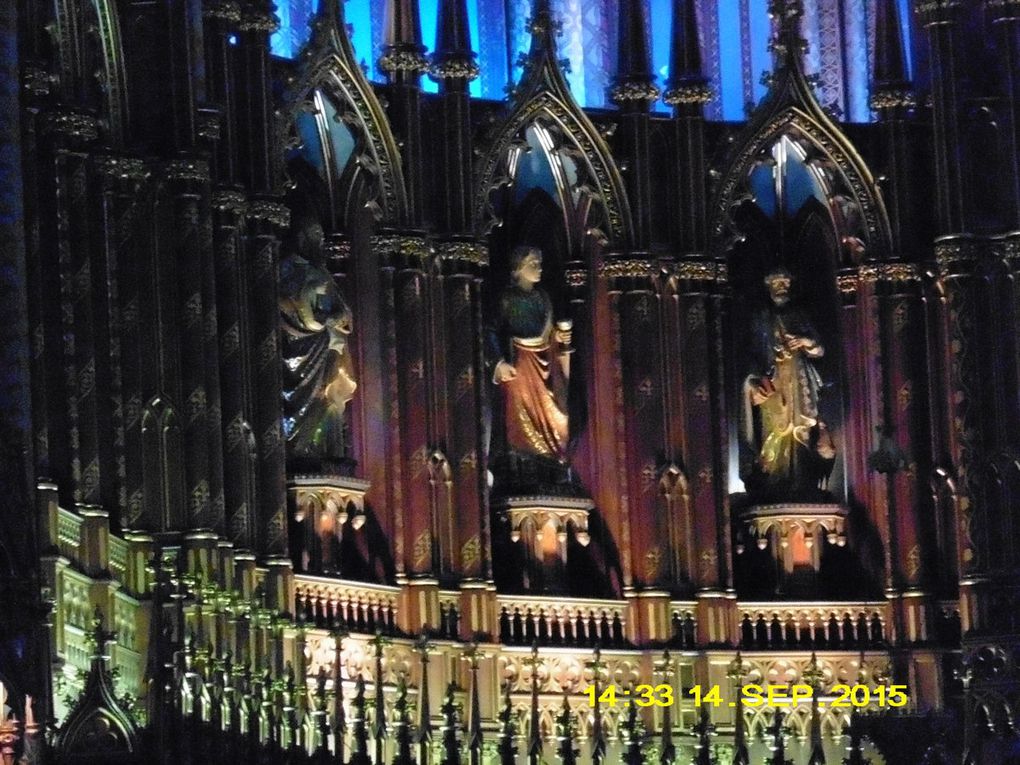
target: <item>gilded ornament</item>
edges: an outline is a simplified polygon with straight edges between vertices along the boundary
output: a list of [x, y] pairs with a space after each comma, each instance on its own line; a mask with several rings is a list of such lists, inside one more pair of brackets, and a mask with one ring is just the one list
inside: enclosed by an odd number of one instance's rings
[[707, 84], [701, 83], [689, 83], [668, 87], [663, 94], [663, 102], [670, 106], [689, 105], [703, 105], [711, 102], [714, 96], [713, 92]]
[[441, 262], [458, 262], [480, 266], [487, 266], [489, 262], [488, 246], [482, 243], [459, 241], [437, 243], [435, 248], [437, 259]]
[[51, 87], [55, 79], [48, 71], [40, 67], [29, 65], [23, 67], [22, 84], [23, 89], [32, 96], [41, 97], [48, 95]]
[[421, 264], [426, 263], [432, 256], [434, 252], [424, 237], [413, 235], [387, 235], [372, 236], [371, 243], [373, 250], [384, 254], [401, 258], [411, 262], [416, 261]]
[[672, 270], [672, 275], [679, 280], [696, 281], [712, 281], [725, 284], [728, 280], [728, 269], [726, 264], [722, 263], [687, 261], [683, 261], [676, 264]]
[[105, 176], [122, 180], [140, 181], [148, 177], [150, 173], [149, 169], [144, 161], [136, 158], [109, 156], [95, 156], [94, 161], [98, 172]]
[[579, 288], [586, 285], [588, 273], [586, 269], [568, 269], [565, 273], [565, 280], [568, 286], [572, 288]]
[[912, 90], [908, 89], [887, 88], [876, 90], [871, 96], [869, 103], [870, 108], [875, 111], [892, 108], [913, 108], [917, 106], [916, 94]]
[[90, 115], [79, 112], [65, 111], [55, 111], [46, 113], [43, 117], [43, 133], [48, 134], [55, 134], [87, 142], [98, 138], [99, 132], [99, 121]]
[[609, 259], [600, 264], [598, 271], [600, 277], [608, 279], [633, 278], [653, 278], [659, 273], [659, 269], [653, 261], [645, 259]]
[[279, 21], [277, 17], [271, 13], [247, 8], [245, 8], [238, 23], [238, 29], [243, 32], [258, 32], [269, 34], [276, 32], [279, 27]]
[[265, 221], [279, 228], [284, 229], [289, 225], [291, 213], [289, 208], [282, 203], [265, 200], [257, 200], [250, 203], [247, 208], [247, 216], [252, 219]]
[[464, 57], [452, 57], [440, 60], [434, 60], [429, 67], [429, 73], [432, 79], [436, 80], [455, 79], [462, 79], [468, 81], [476, 79], [480, 74], [480, 68], [472, 57], [462, 56]]
[[246, 211], [247, 203], [247, 198], [245, 194], [239, 191], [233, 190], [216, 190], [212, 197], [212, 206], [217, 209], [237, 215], [242, 215]]
[[610, 92], [610, 99], [618, 105], [630, 102], [644, 102], [651, 103], [659, 99], [660, 91], [652, 82], [635, 80], [622, 82], [613, 86]]
[[912, 282], [919, 283], [921, 279], [920, 269], [916, 264], [900, 263], [879, 263], [875, 264], [865, 264], [860, 266], [858, 271], [861, 281], [868, 282]]
[[205, 160], [193, 159], [169, 160], [164, 167], [167, 179], [183, 181], [205, 182], [210, 179], [209, 165]]
[[242, 15], [240, 3], [235, 0], [207, 0], [203, 5], [202, 11], [204, 18], [214, 19], [227, 22], [236, 23], [241, 21]]
[[419, 73], [428, 70], [428, 61], [421, 46], [388, 46], [378, 62], [379, 68], [386, 73], [393, 74], [399, 72]]

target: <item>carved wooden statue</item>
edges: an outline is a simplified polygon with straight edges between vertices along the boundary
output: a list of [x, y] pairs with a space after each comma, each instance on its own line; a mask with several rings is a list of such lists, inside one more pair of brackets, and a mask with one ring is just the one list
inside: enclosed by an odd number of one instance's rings
[[351, 312], [331, 275], [323, 265], [322, 252], [323, 230], [319, 221], [306, 217], [295, 224], [290, 249], [280, 262], [280, 304], [282, 352], [284, 367], [284, 427], [290, 459], [306, 470], [332, 470], [347, 459], [344, 420], [345, 410], [357, 387], [353, 376], [347, 338], [353, 328]]
[[792, 278], [786, 270], [776, 270], [764, 278], [772, 304], [754, 319], [752, 330], [752, 371], [744, 382], [744, 435], [757, 450], [755, 469], [749, 481], [753, 493], [760, 493], [769, 501], [782, 500], [814, 499], [832, 467], [836, 451], [826, 423], [819, 418], [819, 394], [824, 386], [814, 361], [823, 356], [825, 351], [815, 330], [805, 313], [789, 306], [789, 294]]
[[570, 374], [571, 336], [572, 324], [569, 320], [554, 322], [552, 305], [548, 294], [538, 285], [542, 276], [542, 252], [536, 248], [520, 247], [511, 253], [511, 283], [500, 296], [498, 318], [489, 340], [489, 357], [495, 383], [502, 393], [507, 448], [520, 454], [547, 458], [566, 464], [569, 439], [568, 388]]

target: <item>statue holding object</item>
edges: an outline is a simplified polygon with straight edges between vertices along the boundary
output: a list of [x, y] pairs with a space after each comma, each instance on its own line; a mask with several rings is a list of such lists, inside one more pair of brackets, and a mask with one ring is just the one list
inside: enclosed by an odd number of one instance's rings
[[751, 492], [768, 501], [816, 499], [823, 490], [835, 459], [836, 449], [827, 425], [819, 416], [819, 397], [824, 385], [815, 363], [826, 352], [818, 335], [805, 313], [789, 305], [792, 276], [781, 268], [765, 276], [771, 305], [754, 319], [752, 327], [752, 371], [744, 381], [744, 437], [758, 452], [751, 474], [745, 480]]
[[283, 387], [284, 431], [288, 447], [288, 457], [295, 469], [311, 472], [344, 472], [349, 462], [344, 419], [345, 410], [357, 387], [353, 376], [348, 340], [353, 325], [351, 311], [324, 262], [322, 248], [324, 234], [321, 224], [311, 216], [295, 221], [288, 248], [279, 264], [281, 337], [284, 372]]
[[568, 407], [572, 329], [571, 320], [554, 321], [552, 304], [547, 292], [538, 286], [542, 276], [542, 251], [533, 247], [518, 247], [511, 254], [511, 283], [500, 295], [496, 320], [490, 328], [488, 340], [488, 359], [493, 381], [502, 398], [507, 449], [517, 455], [567, 465], [570, 430]]

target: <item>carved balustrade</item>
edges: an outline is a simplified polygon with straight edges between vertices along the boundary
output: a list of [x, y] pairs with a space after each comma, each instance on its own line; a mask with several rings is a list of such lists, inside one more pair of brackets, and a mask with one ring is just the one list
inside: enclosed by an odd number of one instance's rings
[[885, 645], [887, 640], [888, 605], [883, 602], [870, 603], [742, 603], [740, 609], [740, 644], [742, 648], [757, 649], [837, 649], [879, 647]]

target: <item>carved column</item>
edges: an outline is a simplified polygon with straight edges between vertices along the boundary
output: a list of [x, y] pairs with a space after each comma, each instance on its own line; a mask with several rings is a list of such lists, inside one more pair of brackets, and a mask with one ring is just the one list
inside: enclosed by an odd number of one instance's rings
[[492, 577], [488, 511], [484, 499], [487, 492], [483, 436], [483, 395], [487, 383], [482, 344], [483, 332], [481, 294], [481, 279], [488, 262], [487, 247], [471, 242], [444, 242], [437, 245], [444, 328], [443, 337], [446, 399], [444, 422], [446, 453], [453, 479], [452, 520], [457, 532], [449, 552], [451, 570], [466, 580], [490, 581]]
[[941, 402], [948, 414], [947, 445], [956, 486], [957, 551], [960, 578], [960, 607], [962, 627], [965, 633], [980, 628], [988, 617], [984, 595], [987, 585], [986, 573], [988, 561], [983, 559], [982, 540], [988, 530], [983, 508], [976, 500], [976, 472], [981, 456], [981, 367], [978, 351], [982, 329], [976, 320], [978, 292], [975, 285], [974, 271], [977, 265], [979, 248], [972, 239], [961, 237], [947, 237], [936, 241], [936, 262], [941, 293], [940, 330], [943, 361], [945, 401]]
[[98, 136], [98, 125], [91, 117], [71, 112], [55, 112], [44, 116], [44, 131], [52, 140], [44, 154], [52, 164], [43, 182], [55, 215], [56, 227], [43, 231], [44, 252], [47, 248], [55, 261], [43, 265], [42, 274], [50, 299], [59, 295], [60, 311], [48, 321], [47, 333], [52, 350], [62, 349], [51, 358], [60, 368], [50, 370], [51, 379], [60, 379], [63, 387], [51, 400], [52, 426], [54, 432], [66, 435], [49, 443], [55, 470], [70, 479], [70, 485], [60, 487], [64, 491], [70, 491], [74, 501], [97, 505], [101, 501], [94, 335], [93, 296], [94, 282], [89, 254], [93, 238], [91, 233], [88, 155], [79, 148]]
[[275, 147], [274, 123], [270, 75], [269, 36], [278, 26], [269, 0], [241, 0], [241, 19], [238, 25], [238, 43], [235, 50], [236, 59], [234, 128], [237, 138], [237, 177], [244, 181], [250, 192], [267, 194], [275, 192], [281, 153]]
[[[860, 504], [867, 509], [870, 523], [875, 527], [880, 540], [889, 540], [891, 533], [886, 475], [870, 470], [868, 459], [879, 440], [884, 409], [882, 356], [874, 350], [881, 347], [881, 330], [873, 280], [862, 280], [855, 269], [836, 276], [841, 300], [844, 354], [848, 368], [861, 371], [849, 378], [846, 396], [849, 403], [844, 430], [843, 444], [838, 445], [845, 455], [846, 482], [853, 490]], [[870, 572], [886, 591], [892, 591], [892, 551], [890, 543], [882, 542], [879, 549], [856, 549], [869, 553], [870, 557], [864, 556]]]
[[179, 361], [180, 399], [176, 402], [183, 422], [185, 444], [183, 452], [187, 513], [186, 524], [181, 528], [212, 528], [214, 524], [209, 480], [208, 403], [205, 370], [205, 342], [202, 255], [204, 251], [202, 217], [208, 214], [209, 183], [208, 164], [203, 160], [182, 160], [168, 162], [166, 171], [173, 208], [173, 239], [172, 252], [177, 269], [177, 304], [175, 313], [165, 319], [175, 324], [179, 333]]
[[277, 268], [281, 232], [286, 230], [289, 220], [289, 209], [277, 201], [259, 200], [251, 203], [247, 209], [246, 256], [250, 264], [251, 326], [250, 349], [253, 365], [251, 377], [255, 419], [253, 429], [258, 451], [258, 509], [253, 515], [257, 521], [255, 530], [256, 550], [264, 555], [287, 555], [287, 534], [285, 472], [285, 447], [282, 431], [281, 381]]
[[383, 362], [388, 371], [387, 389], [390, 400], [391, 459], [400, 460], [394, 472], [393, 499], [403, 512], [403, 539], [406, 546], [402, 562], [403, 570], [410, 575], [432, 575], [435, 571], [437, 562], [434, 551], [429, 465], [433, 452], [429, 374], [432, 364], [429, 336], [430, 310], [426, 269], [431, 259], [431, 251], [424, 238], [416, 235], [391, 235], [375, 237], [373, 247], [384, 263], [384, 330], [387, 359]]
[[203, 4], [206, 95], [207, 101], [218, 106], [219, 128], [213, 159], [214, 176], [221, 182], [228, 182], [233, 179], [235, 172], [235, 136], [233, 79], [234, 75], [233, 56], [233, 46], [230, 41], [231, 36], [236, 34], [242, 18], [240, 3], [235, 0], [208, 0]]
[[937, 228], [939, 233], [948, 234], [965, 230], [961, 152], [961, 138], [958, 90], [960, 83], [958, 55], [957, 27], [962, 6], [961, 0], [916, 0], [917, 12], [928, 34], [931, 70], [937, 212]]
[[214, 252], [221, 403], [220, 425], [223, 433], [224, 517], [227, 536], [241, 549], [254, 549], [255, 540], [257, 497], [256, 461], [257, 453], [253, 429], [254, 409], [249, 372], [253, 369], [252, 354], [249, 282], [242, 233], [247, 205], [246, 195], [236, 190], [220, 190], [213, 194], [213, 248]]
[[736, 621], [735, 602], [727, 595], [732, 589], [730, 519], [727, 481], [728, 469], [728, 444], [723, 352], [726, 270], [723, 264], [691, 259], [677, 263], [674, 277], [678, 333], [674, 341], [679, 349], [679, 369], [676, 373], [683, 382], [676, 411], [683, 421], [686, 435], [681, 461], [688, 478], [695, 555], [690, 575], [699, 597], [698, 635], [700, 643], [725, 643], [735, 639]]
[[928, 576], [924, 567], [931, 558], [924, 539], [923, 520], [930, 515], [925, 485], [931, 472], [925, 390], [927, 373], [926, 359], [923, 353], [925, 332], [920, 273], [916, 266], [904, 264], [861, 266], [860, 279], [874, 284], [876, 307], [881, 328], [885, 400], [884, 415], [885, 433], [880, 436], [878, 448], [872, 455], [872, 469], [886, 475], [890, 536], [885, 539], [894, 556], [891, 568], [892, 585], [900, 596], [897, 642], [915, 643], [928, 640]]
[[667, 436], [663, 402], [663, 378], [665, 371], [662, 364], [661, 309], [658, 279], [661, 271], [652, 259], [635, 257], [607, 261], [600, 271], [619, 312], [623, 428], [617, 433], [625, 448], [625, 473], [628, 479], [629, 538], [633, 584], [640, 587], [668, 587], [672, 582], [670, 561], [675, 551], [669, 548], [669, 518], [663, 517], [659, 493], [659, 470]]
[[1013, 217], [1006, 224], [1016, 229], [1020, 229], [1020, 3], [1016, 0], [984, 0], [992, 22], [993, 33], [997, 36], [996, 48], [997, 56], [1001, 62], [1001, 69], [1004, 79], [1006, 105], [1009, 112], [1009, 129], [1007, 139], [1012, 151], [1012, 175], [1010, 182], [1012, 197], [1010, 208]]

